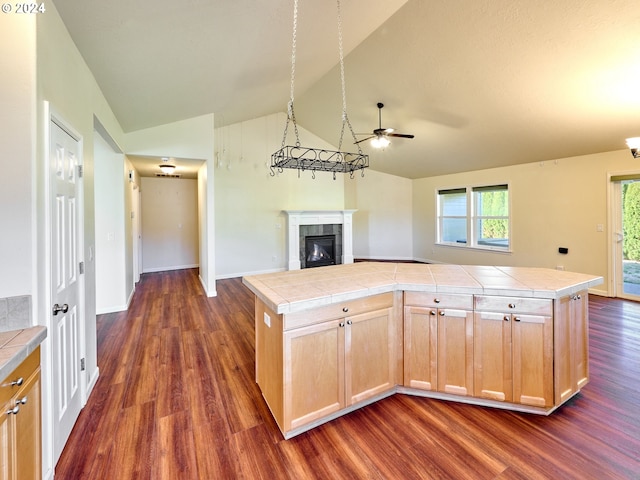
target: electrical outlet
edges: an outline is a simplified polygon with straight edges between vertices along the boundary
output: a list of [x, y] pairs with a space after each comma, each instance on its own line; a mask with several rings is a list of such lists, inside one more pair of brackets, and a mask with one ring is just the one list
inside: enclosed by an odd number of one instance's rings
[[264, 315], [264, 323], [269, 327], [271, 327], [271, 320], [269, 315], [265, 312]]

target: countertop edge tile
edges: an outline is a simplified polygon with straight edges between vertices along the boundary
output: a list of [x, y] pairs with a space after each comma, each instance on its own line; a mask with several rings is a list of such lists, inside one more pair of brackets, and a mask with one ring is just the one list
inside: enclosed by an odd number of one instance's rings
[[17, 334], [0, 349], [0, 381], [3, 381], [9, 375], [40, 345], [47, 335], [46, 327], [41, 326], [37, 326], [15, 331]]
[[[345, 292], [320, 292], [307, 298], [285, 299], [277, 304], [274, 295], [267, 295], [271, 282], [280, 275], [275, 273], [244, 277], [243, 282], [257, 297], [278, 314], [292, 313], [351, 299], [355, 299], [389, 291], [407, 291], [437, 293], [454, 293], [478, 295], [490, 295], [550, 299], [555, 300], [601, 284], [605, 281], [601, 276], [572, 272], [558, 271], [550, 268], [534, 267], [463, 266], [451, 264], [430, 264], [408, 267], [399, 263], [395, 268], [394, 280], [379, 284], [362, 282], [362, 290], [358, 288]], [[364, 262], [351, 265], [341, 265], [339, 271], [335, 271], [337, 278], [343, 280], [365, 275], [376, 270], [375, 261], [366, 266]], [[517, 284], [501, 287], [492, 280], [505, 275], [514, 279]], [[315, 272], [303, 272], [307, 285], [312, 285]], [[333, 267], [323, 267], [321, 278], [326, 282], [328, 269]], [[393, 269], [388, 262], [383, 265], [386, 274]], [[431, 273], [423, 277], [412, 272]], [[417, 277], [415, 283], [412, 282], [411, 276]], [[492, 269], [499, 275], [491, 275]], [[483, 276], [488, 280], [483, 285]], [[475, 273], [477, 278], [470, 274]]]

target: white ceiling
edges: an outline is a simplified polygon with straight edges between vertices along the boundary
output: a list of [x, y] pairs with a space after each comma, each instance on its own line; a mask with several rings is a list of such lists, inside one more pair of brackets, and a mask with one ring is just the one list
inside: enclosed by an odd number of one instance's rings
[[[375, 170], [414, 178], [623, 149], [625, 137], [640, 135], [640, 4], [635, 0], [571, 0], [549, 1], [513, 0], [342, 0], [348, 116], [356, 132], [369, 132], [378, 126], [376, 102], [383, 101], [382, 124], [400, 132], [416, 134], [414, 139], [395, 139], [383, 153], [362, 144]], [[132, 131], [213, 112], [220, 126], [284, 110], [289, 97], [293, 0], [167, 0], [53, 1], [124, 130]], [[336, 2], [326, 0], [299, 0], [295, 92], [297, 123], [335, 145], [341, 125], [342, 102], [338, 65]]]

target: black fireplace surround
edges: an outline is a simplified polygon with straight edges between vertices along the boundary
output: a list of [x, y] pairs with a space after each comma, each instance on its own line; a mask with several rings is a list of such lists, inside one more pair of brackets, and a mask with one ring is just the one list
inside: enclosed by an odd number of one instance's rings
[[305, 268], [310, 268], [331, 265], [336, 265], [336, 251], [335, 247], [336, 241], [336, 235], [314, 235], [305, 237]]

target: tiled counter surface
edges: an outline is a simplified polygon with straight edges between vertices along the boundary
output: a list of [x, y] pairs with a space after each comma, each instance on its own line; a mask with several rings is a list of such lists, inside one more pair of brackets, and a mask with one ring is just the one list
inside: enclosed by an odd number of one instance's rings
[[0, 381], [4, 380], [12, 371], [16, 368], [40, 345], [47, 335], [46, 328], [42, 326], [37, 326], [23, 329], [4, 332], [0, 332]]
[[360, 262], [352, 264], [340, 265], [249, 276], [243, 277], [243, 283], [259, 298], [276, 313], [289, 313], [396, 290], [441, 293], [462, 293], [480, 295], [493, 295], [557, 299], [603, 283], [603, 277], [544, 268], [461, 265], [372, 262]]

